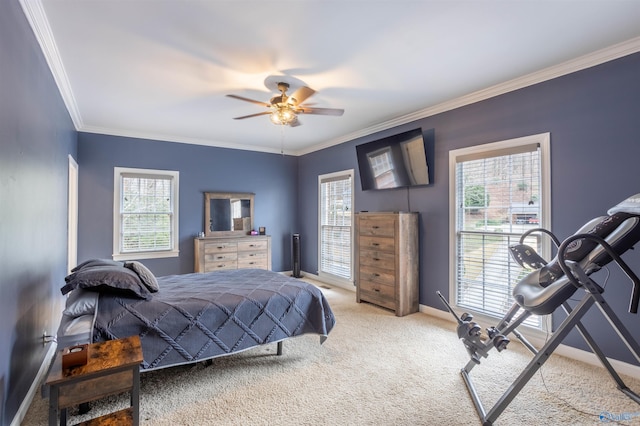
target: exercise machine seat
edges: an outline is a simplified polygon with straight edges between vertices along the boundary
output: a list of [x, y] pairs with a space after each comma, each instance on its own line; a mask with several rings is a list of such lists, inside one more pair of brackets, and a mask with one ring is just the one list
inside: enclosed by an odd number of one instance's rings
[[[573, 280], [566, 276], [562, 270], [557, 254], [551, 261], [528, 274], [514, 286], [513, 295], [515, 302], [524, 309], [536, 315], [546, 315], [552, 313], [563, 303], [573, 295], [578, 288]], [[632, 247], [640, 238], [640, 220], [637, 212], [626, 209], [621, 209], [619, 205], [609, 211], [610, 215], [594, 218], [579, 229], [574, 235], [583, 234], [591, 234], [602, 238], [619, 254], [623, 253]], [[564, 258], [565, 262], [576, 262], [587, 275], [595, 272], [611, 261], [611, 258], [601, 246], [595, 241], [585, 239], [572, 242], [567, 248]], [[518, 262], [524, 266], [541, 265], [542, 259], [531, 247], [521, 244], [511, 247], [511, 253]]]

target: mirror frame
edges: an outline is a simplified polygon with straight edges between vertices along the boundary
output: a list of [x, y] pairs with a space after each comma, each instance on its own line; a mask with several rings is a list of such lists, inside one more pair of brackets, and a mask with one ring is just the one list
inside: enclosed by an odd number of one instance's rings
[[[250, 193], [206, 192], [204, 194], [204, 205], [205, 209], [204, 222], [205, 237], [224, 236], [234, 236], [249, 235], [250, 231], [254, 229], [254, 201], [255, 193]], [[211, 220], [211, 199], [233, 199], [235, 198], [242, 199], [250, 199], [250, 225], [251, 229], [239, 231], [211, 231], [209, 224]]]

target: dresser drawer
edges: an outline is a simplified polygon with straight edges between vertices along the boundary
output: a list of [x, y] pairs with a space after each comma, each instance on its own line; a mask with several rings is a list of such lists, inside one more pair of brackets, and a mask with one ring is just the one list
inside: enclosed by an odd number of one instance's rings
[[205, 264], [212, 263], [222, 263], [231, 261], [235, 262], [238, 259], [237, 252], [225, 252], [205, 253], [204, 260]]
[[389, 217], [379, 218], [372, 217], [370, 218], [361, 218], [358, 230], [359, 234], [365, 236], [376, 236], [393, 237], [395, 229], [395, 222], [393, 218]]
[[395, 269], [395, 253], [391, 252], [385, 252], [369, 250], [361, 250], [359, 253], [359, 257], [357, 261], [361, 267], [366, 266], [370, 266], [383, 269], [394, 271]]
[[391, 286], [395, 286], [395, 272], [392, 270], [387, 270], [369, 266], [364, 266], [360, 265], [360, 274], [359, 276], [361, 280], [374, 282], [385, 285]]
[[246, 269], [250, 268], [261, 269], [268, 269], [267, 259], [265, 257], [261, 259], [259, 258], [250, 258], [242, 260], [238, 259], [238, 266], [237, 264], [238, 269]]
[[268, 241], [263, 239], [264, 240], [246, 241], [239, 241], [237, 244], [237, 251], [266, 251], [268, 247]]
[[371, 302], [389, 309], [396, 310], [396, 292], [395, 287], [364, 280], [360, 281], [360, 289], [359, 294], [360, 300]]
[[204, 247], [204, 251], [205, 255], [214, 253], [237, 252], [238, 247], [238, 243], [234, 242], [207, 242]]
[[363, 250], [393, 252], [395, 251], [395, 242], [394, 238], [383, 237], [373, 236], [363, 236], [361, 235], [358, 240], [360, 248], [358, 249]]
[[260, 251], [250, 251], [238, 252], [238, 268], [266, 268], [267, 260], [267, 252], [264, 250]]
[[236, 269], [238, 268], [238, 264], [237, 260], [233, 259], [234, 260], [222, 261], [206, 262], [204, 266], [204, 272], [211, 272], [221, 270]]

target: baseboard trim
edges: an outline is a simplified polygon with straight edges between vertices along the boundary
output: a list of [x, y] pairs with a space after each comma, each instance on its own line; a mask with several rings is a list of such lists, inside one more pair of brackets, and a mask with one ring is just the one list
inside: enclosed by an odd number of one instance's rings
[[44, 380], [49, 370], [49, 367], [57, 349], [57, 343], [52, 342], [48, 350], [36, 376], [30, 388], [20, 406], [10, 425], [13, 426], [20, 426], [41, 384]]
[[315, 281], [321, 282], [332, 286], [341, 288], [355, 293], [356, 289], [354, 285], [340, 282], [336, 281], [327, 280], [326, 278], [318, 276], [317, 274], [313, 274], [302, 270], [302, 276], [309, 278]]
[[[571, 359], [599, 367], [604, 368], [596, 355], [591, 352], [566, 345], [560, 344], [554, 353], [565, 357]], [[618, 373], [631, 377], [635, 379], [640, 379], [640, 366], [638, 366], [614, 359], [608, 358], [608, 360]], [[419, 311], [424, 314], [442, 319], [455, 324], [454, 320], [450, 313], [424, 305], [420, 305]], [[537, 347], [541, 347], [544, 343], [544, 340], [534, 336], [527, 335], [524, 331], [522, 334], [533, 344]]]
[[420, 304], [419, 307], [419, 311], [428, 315], [431, 316], [454, 323], [452, 316], [449, 312], [427, 306]]

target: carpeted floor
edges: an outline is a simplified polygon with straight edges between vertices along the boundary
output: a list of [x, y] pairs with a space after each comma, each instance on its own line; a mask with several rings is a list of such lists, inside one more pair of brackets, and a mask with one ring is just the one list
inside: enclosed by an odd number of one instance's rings
[[[465, 350], [456, 337], [454, 324], [419, 313], [399, 318], [390, 312], [365, 303], [356, 304], [354, 293], [338, 288], [322, 288], [337, 318], [337, 323], [326, 342], [320, 346], [318, 336], [302, 336], [285, 342], [283, 356], [275, 356], [275, 344], [214, 360], [211, 366], [200, 364], [144, 373], [141, 377], [141, 425], [151, 425], [470, 425], [481, 424], [459, 372], [468, 360]], [[640, 424], [640, 406], [621, 393], [603, 369], [554, 355], [498, 419], [496, 425], [592, 425], [602, 423], [599, 416], [603, 411], [630, 418], [620, 424]], [[518, 344], [512, 343], [507, 351], [493, 353], [472, 371], [472, 376], [487, 410], [493, 405], [529, 361], [532, 355]], [[129, 405], [127, 394], [96, 403], [88, 415], [78, 416], [71, 412], [70, 424]], [[47, 425], [47, 402], [37, 395], [24, 419], [23, 425]], [[640, 381], [624, 377], [628, 386], [640, 392]]]

